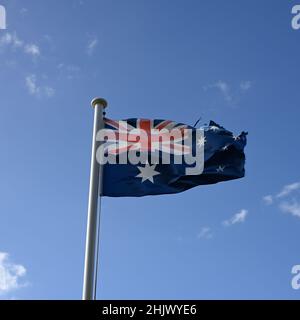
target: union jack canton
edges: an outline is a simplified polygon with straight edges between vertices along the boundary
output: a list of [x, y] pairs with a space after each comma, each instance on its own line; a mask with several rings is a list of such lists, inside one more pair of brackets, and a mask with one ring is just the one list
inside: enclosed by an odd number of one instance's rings
[[102, 195], [112, 197], [153, 195], [178, 193], [199, 185], [210, 184], [243, 177], [245, 173], [244, 167], [245, 161], [244, 148], [246, 144], [246, 137], [247, 133], [243, 132], [237, 137], [219, 125], [212, 121], [206, 126], [199, 129], [188, 125], [168, 120], [129, 119], [118, 121], [105, 118], [105, 129], [98, 140], [102, 140], [100, 152], [103, 163], [103, 182]]

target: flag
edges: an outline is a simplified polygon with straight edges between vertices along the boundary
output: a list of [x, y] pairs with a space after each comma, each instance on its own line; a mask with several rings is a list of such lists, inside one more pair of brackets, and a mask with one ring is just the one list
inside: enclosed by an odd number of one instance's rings
[[212, 121], [207, 125], [199, 129], [188, 125], [167, 120], [130, 119], [119, 121], [112, 120], [106, 118], [104, 131], [99, 139], [102, 143], [99, 152], [103, 166], [103, 180], [102, 195], [112, 197], [122, 197], [126, 196], [135, 197], [154, 195], [178, 193], [200, 185], [214, 184], [219, 182], [241, 178], [245, 176], [245, 159], [244, 148], [246, 144], [246, 132], [236, 135]]

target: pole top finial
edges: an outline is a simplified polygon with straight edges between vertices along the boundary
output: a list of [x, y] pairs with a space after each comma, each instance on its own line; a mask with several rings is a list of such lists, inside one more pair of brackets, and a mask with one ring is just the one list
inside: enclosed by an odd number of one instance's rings
[[95, 98], [91, 101], [92, 108], [93, 107], [94, 109], [96, 105], [99, 104], [103, 106], [103, 108], [106, 108], [108, 104], [106, 100], [102, 98], [97, 97]]

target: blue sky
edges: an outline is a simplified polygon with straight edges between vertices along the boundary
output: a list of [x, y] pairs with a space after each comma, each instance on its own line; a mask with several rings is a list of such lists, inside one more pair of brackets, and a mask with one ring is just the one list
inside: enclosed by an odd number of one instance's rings
[[255, 1], [202, 1], [74, 0], [66, 1], [0, 0], [7, 13], [7, 30], [0, 30], [0, 91], [1, 103], [0, 134], [1, 138], [0, 177], [0, 299], [81, 299], [82, 286], [93, 111], [89, 101], [95, 96], [105, 97], [109, 103], [107, 116], [114, 119], [136, 117], [169, 119], [193, 125], [201, 115], [203, 124], [211, 119], [236, 133], [248, 131], [246, 177], [239, 180], [195, 188], [181, 194], [139, 198], [104, 198], [102, 202], [100, 263], [98, 299], [163, 299], [300, 298], [300, 292], [291, 288], [291, 266], [300, 264], [299, 237], [300, 224], [299, 77], [300, 31], [291, 29], [291, 9], [298, 1], [275, 0]]

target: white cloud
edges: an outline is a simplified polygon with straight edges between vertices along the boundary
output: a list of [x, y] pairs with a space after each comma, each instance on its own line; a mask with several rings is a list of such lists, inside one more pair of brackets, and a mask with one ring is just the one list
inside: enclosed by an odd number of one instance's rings
[[219, 90], [223, 96], [224, 98], [227, 102], [231, 102], [232, 101], [232, 97], [230, 92], [230, 88], [229, 84], [224, 81], [220, 80], [215, 83], [205, 88], [215, 88]]
[[245, 221], [248, 214], [248, 210], [244, 209], [241, 210], [241, 211], [237, 213], [232, 217], [229, 219], [224, 221], [223, 224], [225, 226], [230, 226], [239, 223], [243, 223]]
[[284, 213], [288, 213], [300, 218], [300, 203], [298, 201], [294, 200], [291, 202], [282, 202], [279, 207]]
[[30, 75], [26, 77], [26, 80], [25, 78], [27, 88], [30, 94], [35, 95], [39, 92], [38, 88], [36, 84], [36, 76], [34, 75]]
[[47, 86], [46, 85], [43, 89], [46, 96], [49, 97], [53, 97], [55, 93], [55, 90], [51, 87]]
[[232, 98], [230, 94], [230, 88], [228, 84], [226, 82], [219, 80], [215, 85], [215, 87], [219, 89], [222, 93], [224, 96], [225, 100], [230, 101], [232, 100]]
[[252, 82], [248, 80], [247, 81], [243, 81], [239, 83], [238, 87], [234, 86], [232, 86], [227, 82], [223, 80], [218, 80], [218, 81], [212, 84], [203, 87], [203, 88], [206, 92], [208, 89], [217, 89], [221, 94], [226, 102], [230, 104], [235, 105], [240, 98], [242, 93], [251, 89], [252, 85]]
[[18, 37], [16, 33], [15, 32], [11, 33], [8, 32], [3, 35], [0, 39], [0, 48], [10, 48], [14, 50], [18, 49], [22, 49], [25, 53], [34, 57], [40, 56], [41, 52], [39, 46], [36, 44], [30, 43], [26, 43]]
[[245, 92], [245, 91], [249, 91], [247, 90], [251, 89], [252, 85], [252, 82], [247, 80], [248, 81], [242, 81], [240, 84], [240, 89]]
[[20, 278], [23, 278], [26, 274], [26, 270], [24, 266], [19, 264], [15, 264], [10, 261], [9, 256], [8, 254], [4, 252], [0, 252], [0, 293], [6, 293], [12, 290], [17, 289], [24, 286], [26, 284], [21, 284], [20, 282]]
[[59, 63], [57, 66], [58, 71], [59, 69], [59, 75], [63, 77], [65, 77], [69, 80], [72, 80], [76, 78], [79, 78], [80, 74], [80, 67], [79, 67], [75, 65], [69, 65], [64, 63]]
[[24, 49], [25, 53], [26, 53], [33, 56], [34, 57], [36, 57], [40, 55], [40, 48], [35, 44], [28, 44], [26, 45], [25, 45]]
[[94, 36], [90, 38], [87, 45], [87, 51], [88, 55], [92, 56], [91, 55], [95, 52], [94, 51], [98, 44], [98, 38], [95, 36]]
[[283, 189], [275, 196], [279, 198], [280, 198], [284, 197], [288, 195], [292, 192], [296, 190], [300, 189], [300, 182], [296, 182], [291, 184], [290, 184], [283, 187]]
[[263, 201], [264, 201], [266, 205], [271, 205], [273, 202], [273, 196], [271, 195], [267, 195], [263, 197]]
[[15, 32], [13, 33], [8, 33], [10, 32], [6, 33], [0, 38], [0, 47], [10, 47], [14, 49], [19, 48], [23, 46], [23, 41], [19, 39]]
[[28, 9], [24, 7], [20, 9], [20, 11], [21, 15], [26, 15], [28, 13]]
[[11, 33], [8, 32], [3, 35], [0, 39], [0, 48], [8, 48], [15, 49], [13, 50], [19, 49], [23, 50], [23, 52], [34, 57], [40, 56], [41, 52], [40, 47], [36, 44], [30, 43], [26, 43], [18, 37], [16, 33], [15, 32]]
[[285, 213], [287, 213], [300, 218], [300, 200], [297, 199], [297, 194], [296, 192], [296, 197], [291, 197], [291, 194], [295, 191], [300, 190], [300, 182], [295, 182], [284, 186], [283, 187], [280, 192], [273, 196], [271, 195], [266, 196], [263, 198], [266, 204], [268, 205], [276, 202], [276, 204], [281, 211]]
[[25, 79], [25, 83], [29, 93], [37, 97], [51, 97], [55, 94], [55, 90], [52, 87], [48, 86], [41, 86], [37, 84], [37, 79], [36, 75], [32, 74], [30, 75], [28, 75]]
[[211, 229], [212, 228], [206, 227], [202, 227], [200, 231], [197, 235], [197, 238], [199, 239], [203, 238], [201, 239], [211, 239], [213, 236]]
[[296, 182], [284, 186], [281, 190], [280, 192], [275, 195], [267, 195], [263, 197], [263, 201], [264, 201], [266, 205], [270, 205], [274, 203], [276, 199], [279, 199], [284, 198], [288, 196], [294, 191], [300, 190], [300, 182]]

